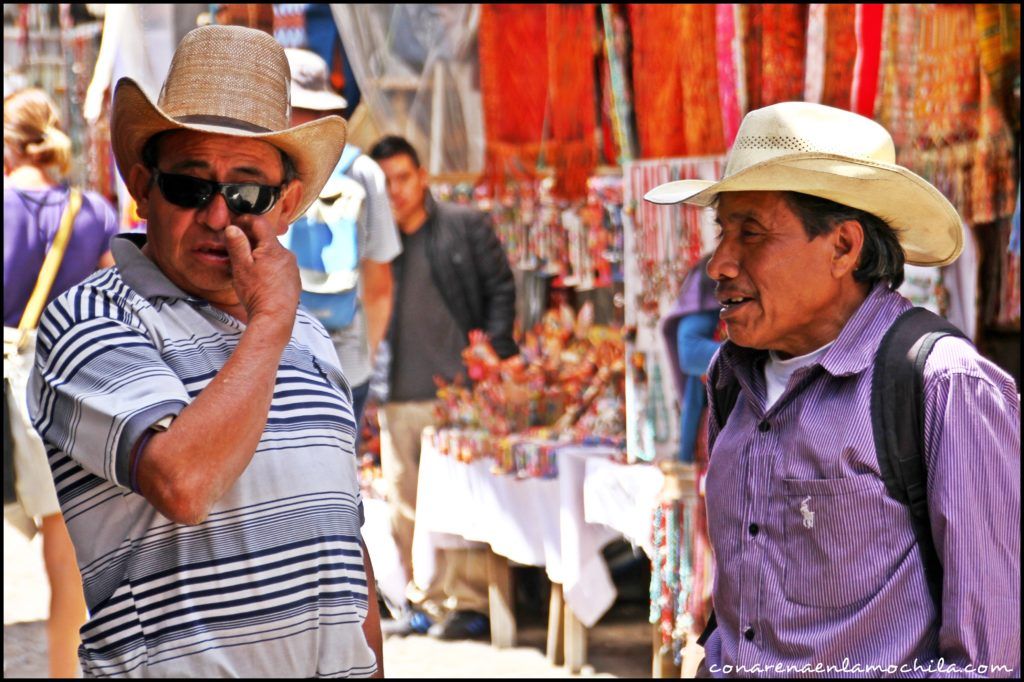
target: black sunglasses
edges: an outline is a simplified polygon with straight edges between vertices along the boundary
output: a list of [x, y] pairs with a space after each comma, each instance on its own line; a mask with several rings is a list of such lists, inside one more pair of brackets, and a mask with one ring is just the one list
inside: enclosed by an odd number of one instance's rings
[[187, 175], [165, 173], [154, 167], [152, 172], [157, 185], [166, 200], [178, 206], [191, 209], [205, 207], [218, 192], [225, 199], [227, 206], [232, 213], [261, 215], [270, 210], [278, 200], [282, 186], [272, 186], [253, 183], [219, 183]]

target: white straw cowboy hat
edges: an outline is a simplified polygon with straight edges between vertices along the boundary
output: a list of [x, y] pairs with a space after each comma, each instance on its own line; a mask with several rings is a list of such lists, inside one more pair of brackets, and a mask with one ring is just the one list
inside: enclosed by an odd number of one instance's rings
[[742, 121], [721, 181], [683, 180], [663, 184], [649, 191], [644, 199], [659, 204], [687, 203], [705, 207], [712, 205], [718, 193], [740, 191], [793, 191], [821, 197], [867, 212], [886, 221], [897, 233], [908, 263], [923, 266], [947, 266], [959, 256], [963, 247], [963, 231], [960, 218], [952, 204], [932, 184], [895, 162], [895, 149], [891, 136], [881, 125], [863, 116], [832, 107], [804, 102], [784, 102], [749, 112]]
[[319, 111], [333, 111], [342, 110], [347, 107], [347, 100], [333, 91], [329, 85], [328, 67], [325, 61], [317, 54], [309, 50], [294, 48], [286, 48], [285, 53], [290, 67], [291, 83], [291, 107]]
[[294, 163], [303, 187], [301, 200], [287, 220], [291, 222], [304, 214], [330, 176], [342, 154], [346, 138], [346, 123], [340, 116], [331, 116], [290, 128], [289, 67], [283, 48], [268, 33], [239, 26], [216, 25], [196, 28], [184, 37], [177, 48], [156, 106], [133, 79], [123, 78], [118, 81], [113, 98], [111, 120], [112, 146], [119, 171], [125, 179], [135, 163], [142, 163], [141, 152], [147, 140], [157, 133], [173, 130], [190, 130], [265, 141], [286, 153]]

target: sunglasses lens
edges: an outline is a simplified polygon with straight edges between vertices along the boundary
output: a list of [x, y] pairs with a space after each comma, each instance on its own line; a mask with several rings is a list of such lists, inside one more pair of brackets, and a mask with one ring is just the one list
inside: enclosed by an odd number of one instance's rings
[[166, 174], [161, 173], [158, 177], [158, 184], [165, 198], [172, 203], [185, 208], [195, 208], [205, 205], [213, 195], [213, 187], [211, 183], [202, 179], [184, 175]]
[[269, 210], [275, 202], [274, 188], [255, 184], [226, 185], [222, 191], [230, 210], [235, 213], [256, 214], [262, 214]]
[[251, 214], [260, 215], [270, 210], [277, 201], [279, 188], [252, 183], [220, 184], [187, 175], [169, 174], [155, 171], [158, 185], [165, 198], [170, 202], [184, 208], [199, 208], [208, 204], [218, 190], [224, 197], [229, 210], [237, 214]]

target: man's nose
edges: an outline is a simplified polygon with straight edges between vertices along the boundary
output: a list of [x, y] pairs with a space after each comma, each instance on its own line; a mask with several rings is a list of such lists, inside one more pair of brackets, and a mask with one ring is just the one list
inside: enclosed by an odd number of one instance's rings
[[216, 193], [208, 204], [204, 207], [197, 210], [196, 219], [203, 224], [213, 230], [219, 231], [225, 229], [231, 222], [231, 213], [227, 206], [225, 198], [220, 193]]
[[707, 265], [707, 274], [714, 280], [730, 279], [738, 277], [739, 272], [739, 253], [732, 240], [723, 236]]

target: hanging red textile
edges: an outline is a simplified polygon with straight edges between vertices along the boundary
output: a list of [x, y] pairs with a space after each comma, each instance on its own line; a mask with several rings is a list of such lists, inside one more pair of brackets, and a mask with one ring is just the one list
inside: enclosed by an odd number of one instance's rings
[[826, 105], [849, 110], [851, 99], [854, 68], [857, 57], [857, 35], [849, 29], [855, 24], [856, 8], [853, 4], [827, 4], [826, 9], [826, 34], [825, 43], [826, 55], [824, 85], [821, 103]]
[[682, 111], [683, 97], [683, 82], [679, 76], [679, 28], [682, 23], [683, 5], [630, 4], [628, 8], [632, 41], [632, 79], [640, 158], [678, 157], [686, 155], [686, 141]]
[[798, 101], [803, 99], [808, 5], [786, 4], [767, 4], [762, 6], [761, 14], [763, 23], [761, 41], [762, 53], [761, 82], [761, 107], [785, 101]]
[[481, 9], [479, 44], [481, 83], [486, 135], [485, 162], [486, 181], [497, 190], [507, 178], [522, 179], [534, 177], [541, 158], [555, 169], [554, 195], [565, 198], [584, 198], [586, 191], [586, 181], [596, 167], [597, 151], [594, 133], [596, 122], [596, 103], [593, 57], [596, 45], [596, 29], [593, 5], [485, 5]]
[[726, 149], [723, 129], [722, 110], [719, 98], [716, 33], [716, 8], [714, 4], [684, 4], [682, 8], [680, 31], [675, 43], [679, 54], [677, 78], [681, 81], [682, 101], [682, 115], [685, 139], [685, 151], [688, 156], [706, 156], [724, 153]]
[[713, 155], [725, 151], [721, 104], [719, 100], [715, 5], [628, 5], [633, 41], [633, 75], [634, 99], [641, 158], [652, 158]]
[[873, 117], [878, 84], [882, 34], [884, 5], [880, 4], [857, 4], [856, 9], [856, 30], [858, 46], [851, 96], [851, 110], [866, 117]]
[[547, 4], [548, 94], [550, 109], [550, 141], [544, 146], [555, 173], [555, 184], [552, 190], [554, 196], [569, 199], [585, 198], [587, 182], [597, 165], [597, 149], [595, 137], [597, 99], [594, 74], [594, 61], [597, 44], [595, 5]]
[[506, 175], [517, 177], [534, 175], [542, 141], [547, 94], [547, 77], [546, 10], [543, 5], [496, 5], [484, 4], [481, 8], [479, 35], [480, 80], [486, 136], [485, 156], [486, 174], [492, 187], [498, 187]]
[[740, 9], [743, 28], [744, 60], [744, 71], [747, 96], [747, 110], [751, 111], [763, 107], [764, 103], [762, 94], [763, 18], [763, 4], [743, 4]]

